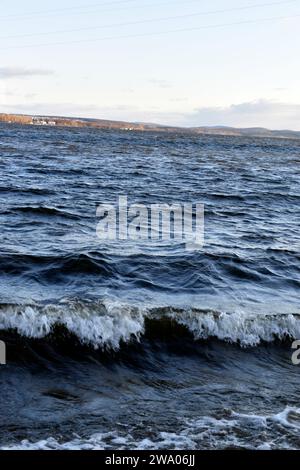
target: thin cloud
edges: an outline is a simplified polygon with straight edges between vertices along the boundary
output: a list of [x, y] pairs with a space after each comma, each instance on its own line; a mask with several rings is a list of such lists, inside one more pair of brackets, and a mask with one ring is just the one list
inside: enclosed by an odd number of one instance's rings
[[227, 107], [203, 107], [197, 108], [194, 112], [186, 114], [183, 118], [181, 124], [189, 126], [212, 126], [221, 125], [239, 127], [266, 127], [276, 129], [290, 128], [291, 129], [300, 130], [300, 104], [294, 104], [271, 101], [262, 99], [256, 101], [233, 104]]
[[89, 117], [93, 113], [97, 113], [98, 109], [97, 105], [90, 104], [84, 105], [80, 104], [68, 103], [44, 103], [41, 102], [37, 103], [30, 103], [32, 104], [24, 103], [6, 104], [2, 105], [6, 110], [7, 112], [16, 113], [33, 114], [58, 115], [56, 116], [65, 115], [80, 115]]
[[43, 69], [33, 68], [11, 67], [0, 67], [0, 79], [5, 79], [26, 78], [36, 76], [45, 76], [52, 75], [54, 71]]
[[179, 102], [184, 102], [188, 101], [188, 99], [183, 97], [181, 98], [174, 98], [170, 99], [170, 102], [176, 102], [181, 103]]
[[155, 86], [159, 88], [171, 88], [171, 83], [166, 80], [158, 79], [151, 79], [147, 81], [149, 82], [148, 83]]

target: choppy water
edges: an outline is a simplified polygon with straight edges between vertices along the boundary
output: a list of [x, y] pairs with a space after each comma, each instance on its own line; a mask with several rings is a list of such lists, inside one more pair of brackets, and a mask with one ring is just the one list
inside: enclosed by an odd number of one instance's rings
[[[300, 411], [299, 368], [291, 363], [291, 342], [300, 337], [300, 310], [299, 303], [300, 141], [197, 136], [70, 129], [24, 127], [0, 125], [0, 215], [1, 233], [0, 258], [0, 339], [6, 341], [8, 366], [0, 366], [0, 447], [5, 448], [145, 448], [201, 449], [206, 448], [299, 448]], [[118, 195], [127, 195], [131, 204], [200, 202], [205, 204], [205, 247], [191, 253], [179, 242], [148, 244], [128, 242], [101, 242], [96, 236], [96, 208], [99, 203], [117, 201]]]

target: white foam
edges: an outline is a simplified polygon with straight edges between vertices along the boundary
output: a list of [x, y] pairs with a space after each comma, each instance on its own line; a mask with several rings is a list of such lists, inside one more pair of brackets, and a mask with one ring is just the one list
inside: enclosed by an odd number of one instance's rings
[[[299, 424], [294, 425], [290, 420], [291, 416], [296, 414], [300, 419], [300, 409], [289, 407], [277, 414], [264, 416], [247, 414], [231, 413], [229, 417], [219, 419], [214, 417], [204, 416], [197, 419], [187, 421], [178, 432], [158, 431], [151, 439], [147, 437], [137, 440], [130, 434], [119, 435], [117, 431], [97, 433], [88, 438], [81, 438], [77, 436], [72, 440], [67, 442], [60, 442], [52, 437], [35, 442], [24, 440], [19, 444], [2, 447], [2, 450], [107, 450], [111, 449], [126, 450], [148, 450], [169, 449], [182, 450], [238, 448], [262, 450], [280, 449], [295, 449], [295, 439], [298, 435]], [[290, 435], [286, 432], [285, 427], [292, 428], [291, 441], [287, 440]]]
[[272, 421], [273, 421], [280, 424], [280, 425], [298, 430], [300, 429], [300, 408], [290, 407], [286, 407], [283, 411], [271, 417]]
[[300, 338], [300, 316], [296, 314], [269, 315], [259, 314], [255, 315], [240, 311], [231, 313], [223, 312], [206, 312], [202, 315], [200, 311], [194, 309], [181, 312], [170, 312], [168, 315], [180, 324], [185, 326], [192, 332], [196, 339], [204, 339], [213, 337], [233, 343], [239, 343], [243, 346], [257, 346], [261, 341], [270, 342], [274, 341], [276, 338], [282, 340], [286, 338]]
[[83, 343], [91, 345], [96, 348], [118, 348], [121, 342], [128, 342], [135, 337], [138, 341], [145, 330], [145, 318], [160, 320], [166, 318], [186, 327], [193, 334], [196, 339], [205, 339], [212, 337], [232, 343], [238, 343], [243, 346], [255, 346], [263, 341], [272, 343], [276, 338], [282, 340], [286, 338], [295, 339], [300, 338], [300, 314], [293, 314], [251, 314], [241, 311], [229, 313], [193, 308], [182, 308], [166, 306], [159, 307], [148, 305], [136, 306], [123, 303], [117, 301], [105, 300], [97, 302], [83, 302], [65, 300], [56, 304], [40, 305], [33, 303], [29, 305], [1, 305], [0, 310], [0, 330], [14, 329], [21, 335], [31, 338], [42, 338], [50, 334], [55, 326], [63, 325]]
[[69, 332], [77, 336], [83, 343], [91, 345], [96, 348], [105, 347], [118, 348], [121, 341], [129, 342], [132, 337], [139, 339], [144, 327], [144, 317], [138, 310], [130, 308], [124, 305], [120, 308], [118, 304], [114, 304], [95, 303], [65, 302], [61, 304], [42, 306], [37, 305], [23, 306], [6, 306], [0, 310], [0, 330], [15, 329], [20, 335], [32, 338], [42, 338], [48, 335], [52, 332], [54, 327], [60, 325], [66, 327]]

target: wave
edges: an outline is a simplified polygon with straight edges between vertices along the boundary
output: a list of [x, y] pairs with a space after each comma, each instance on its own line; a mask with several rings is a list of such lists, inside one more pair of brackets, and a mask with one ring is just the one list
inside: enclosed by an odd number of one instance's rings
[[47, 196], [55, 194], [55, 191], [47, 188], [30, 187], [6, 186], [0, 186], [0, 193], [21, 194], [36, 195]]
[[84, 284], [89, 291], [92, 284], [103, 285], [109, 288], [127, 286], [138, 289], [147, 288], [151, 291], [198, 293], [201, 288], [214, 294], [216, 289], [240, 290], [243, 281], [245, 294], [257, 286], [266, 293], [272, 288], [271, 294], [284, 289], [294, 294], [300, 285], [299, 276], [299, 255], [291, 251], [269, 251], [268, 257], [261, 253], [244, 253], [226, 252], [225, 247], [215, 252], [211, 251], [190, 253], [182, 253], [182, 246], [177, 244], [171, 246], [158, 243], [152, 246], [127, 243], [113, 242], [100, 246], [88, 245], [83, 249], [82, 243], [94, 243], [90, 234], [65, 235], [56, 229], [55, 233], [63, 236], [63, 243], [71, 241], [71, 246], [61, 245], [49, 249], [48, 240], [49, 231], [45, 232], [41, 251], [27, 247], [19, 251], [8, 249], [0, 251], [0, 265], [2, 274], [13, 275], [18, 283], [21, 275], [31, 282], [32, 278], [38, 278], [40, 283], [52, 287], [63, 283], [68, 287], [74, 278], [81, 285], [74, 287], [74, 295]]
[[[187, 420], [178, 431], [170, 432], [159, 430], [146, 438], [136, 438], [131, 432], [126, 433], [116, 430], [108, 432], [99, 432], [85, 438], [78, 436], [71, 440], [66, 442], [50, 437], [33, 443], [27, 439], [17, 444], [13, 444], [0, 448], [4, 450], [109, 450], [113, 449], [124, 450], [151, 450], [164, 449], [168, 450], [225, 449], [269, 450], [276, 449], [299, 449], [298, 438], [300, 426], [300, 409], [288, 406], [278, 413], [266, 415], [243, 414], [232, 411], [226, 416], [204, 416], [191, 420]], [[276, 439], [271, 435], [276, 432]]]
[[13, 212], [20, 213], [28, 213], [33, 215], [50, 216], [58, 216], [67, 218], [72, 219], [79, 219], [80, 217], [79, 215], [72, 213], [68, 212], [65, 210], [59, 209], [54, 207], [44, 206], [17, 206], [19, 207], [14, 207], [10, 210]]
[[105, 299], [101, 301], [94, 301], [64, 300], [55, 304], [0, 304], [0, 331], [13, 331], [24, 337], [38, 339], [59, 335], [62, 327], [64, 338], [67, 333], [77, 338], [82, 344], [98, 349], [109, 349], [118, 350], [122, 344], [140, 340], [144, 333], [150, 336], [159, 335], [163, 330], [165, 335], [171, 334], [176, 335], [188, 334], [196, 340], [206, 340], [212, 338], [246, 347], [254, 347], [263, 342], [285, 341], [300, 338], [300, 314], [252, 314], [241, 311], [237, 312], [224, 312], [190, 307], [182, 308], [168, 306], [132, 305]]

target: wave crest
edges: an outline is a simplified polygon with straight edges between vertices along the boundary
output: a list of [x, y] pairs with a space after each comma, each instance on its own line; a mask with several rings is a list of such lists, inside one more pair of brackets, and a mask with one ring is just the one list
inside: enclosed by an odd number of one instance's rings
[[251, 314], [243, 312], [224, 312], [195, 308], [181, 308], [169, 306], [134, 306], [120, 302], [103, 300], [98, 302], [62, 301], [56, 304], [39, 305], [34, 303], [25, 305], [9, 304], [0, 304], [0, 330], [14, 330], [21, 336], [40, 339], [53, 334], [56, 327], [63, 327], [71, 334], [75, 335], [81, 343], [96, 348], [118, 349], [122, 343], [128, 343], [132, 340], [139, 340], [146, 331], [150, 336], [156, 329], [152, 325], [158, 324], [160, 328], [166, 324], [179, 334], [184, 329], [197, 340], [213, 338], [232, 343], [236, 343], [243, 347], [251, 347], [256, 346], [263, 342], [271, 342], [277, 339], [281, 341], [300, 338], [300, 314]]

